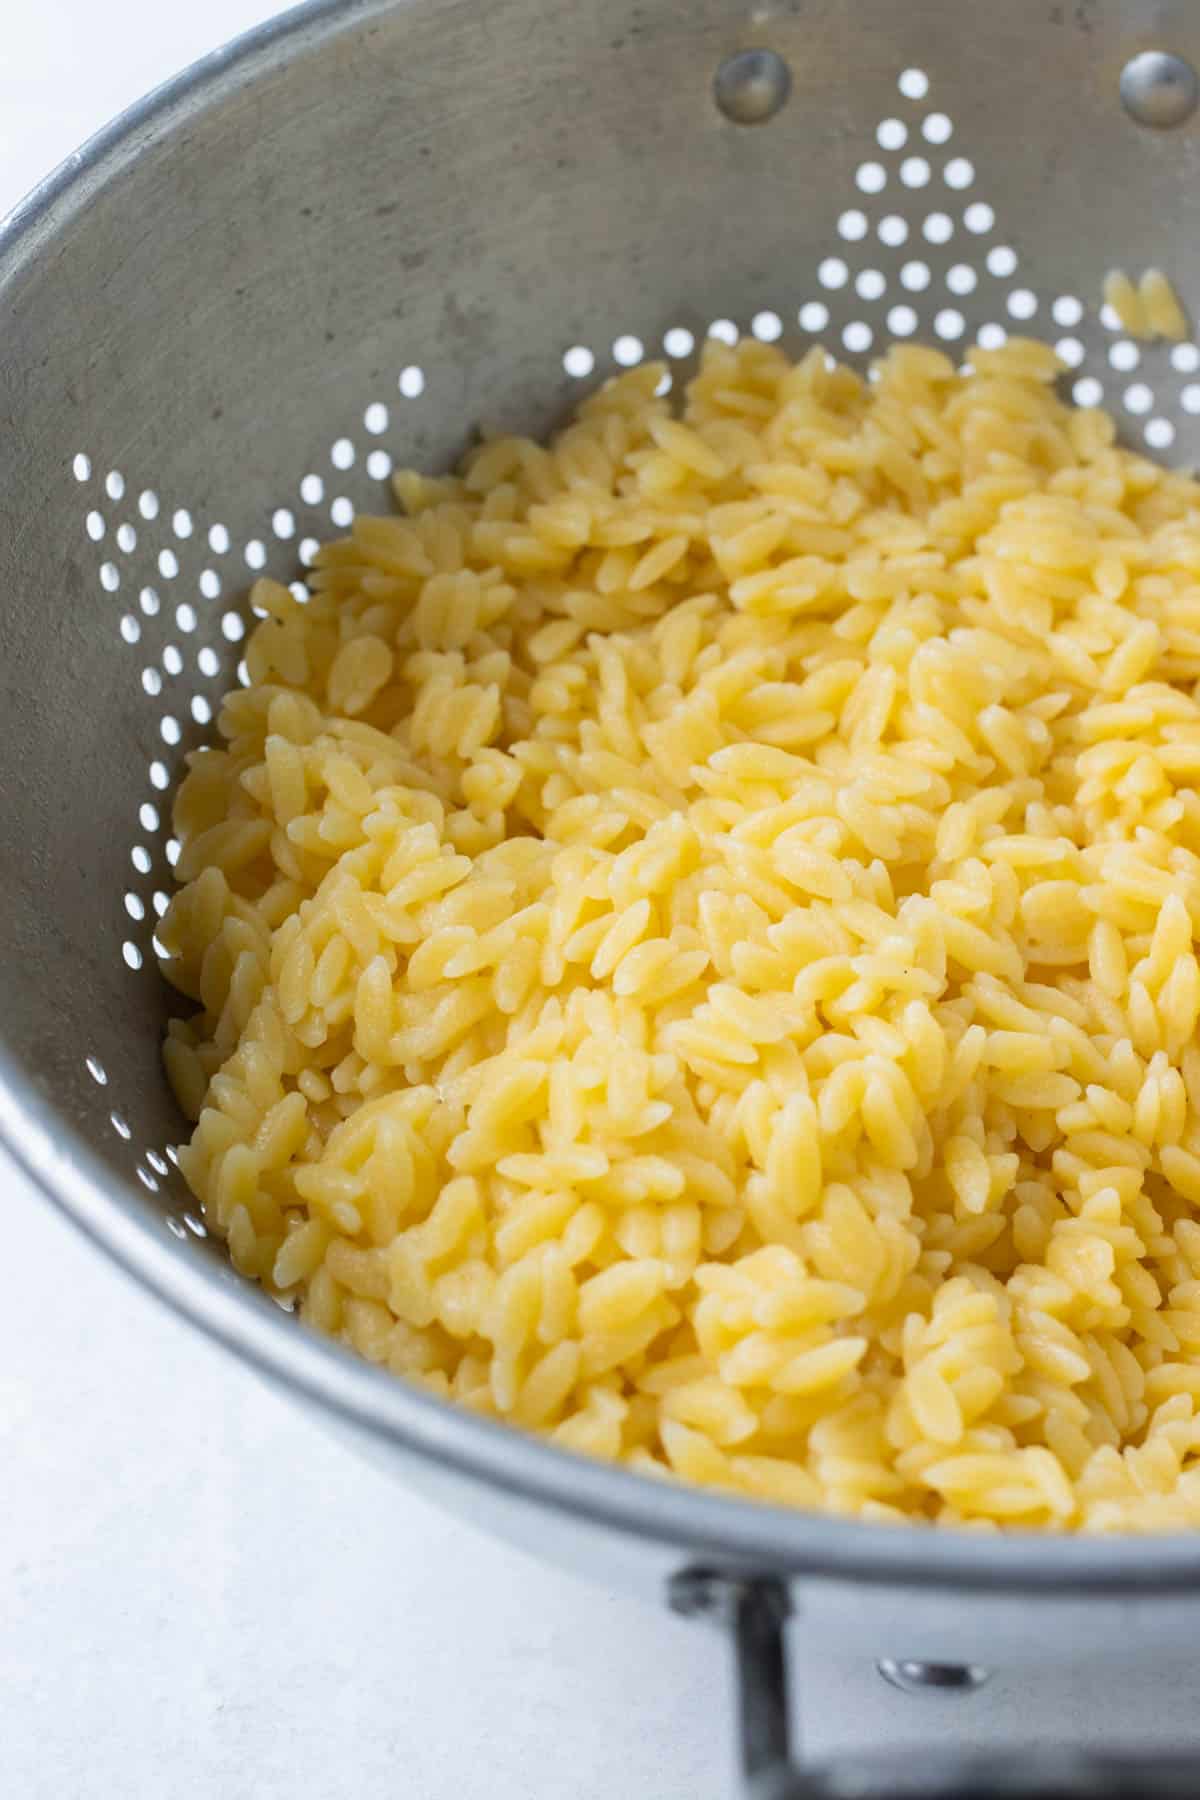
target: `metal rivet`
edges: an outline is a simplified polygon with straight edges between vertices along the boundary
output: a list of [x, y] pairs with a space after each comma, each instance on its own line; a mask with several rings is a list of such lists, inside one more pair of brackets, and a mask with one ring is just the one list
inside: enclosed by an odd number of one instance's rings
[[718, 67], [713, 86], [714, 98], [719, 109], [730, 121], [743, 125], [761, 124], [772, 118], [785, 104], [790, 94], [791, 78], [789, 66], [777, 52], [765, 49], [749, 49], [730, 56]]
[[876, 1666], [881, 1676], [900, 1691], [910, 1694], [926, 1694], [934, 1692], [951, 1695], [961, 1695], [976, 1691], [990, 1679], [990, 1671], [977, 1665], [962, 1665], [891, 1659], [881, 1659]]
[[1145, 51], [1132, 58], [1122, 70], [1119, 86], [1120, 95], [1126, 111], [1139, 124], [1158, 129], [1177, 127], [1192, 116], [1200, 96], [1200, 84], [1193, 66], [1178, 55], [1160, 51]]

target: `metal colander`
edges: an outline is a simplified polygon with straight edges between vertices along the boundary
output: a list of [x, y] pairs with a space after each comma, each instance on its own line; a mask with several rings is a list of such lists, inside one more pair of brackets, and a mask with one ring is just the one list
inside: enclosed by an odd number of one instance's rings
[[[590, 382], [653, 355], [682, 380], [704, 335], [815, 343], [862, 364], [891, 339], [921, 338], [957, 356], [1016, 331], [1056, 343], [1076, 400], [1113, 409], [1127, 441], [1181, 464], [1200, 460], [1200, 346], [1134, 343], [1099, 301], [1107, 269], [1160, 266], [1200, 309], [1198, 11], [1182, 2], [838, 0], [610, 0], [555, 9], [530, 0], [320, 0], [245, 38], [128, 113], [39, 188], [0, 234], [0, 971], [0, 1133], [54, 1200], [177, 1306], [435, 1492], [548, 1554], [581, 1560], [734, 1622], [747, 1678], [747, 1761], [768, 1792], [785, 1792], [780, 1650], [785, 1582], [807, 1619], [878, 1650], [942, 1661], [988, 1660], [1029, 1638], [1029, 1602], [1042, 1599], [1042, 1641], [1192, 1635], [1200, 1602], [1200, 1541], [1100, 1544], [873, 1529], [655, 1485], [453, 1412], [307, 1334], [234, 1273], [206, 1236], [167, 1148], [184, 1133], [158, 1054], [170, 1000], [155, 966], [154, 931], [171, 886], [170, 792], [189, 750], [208, 739], [218, 698], [238, 678], [249, 582], [260, 570], [296, 582], [319, 539], [346, 527], [357, 509], [387, 509], [392, 465], [447, 466], [479, 425], [546, 431]], [[59, 1305], [53, 1270], [32, 1271]]]

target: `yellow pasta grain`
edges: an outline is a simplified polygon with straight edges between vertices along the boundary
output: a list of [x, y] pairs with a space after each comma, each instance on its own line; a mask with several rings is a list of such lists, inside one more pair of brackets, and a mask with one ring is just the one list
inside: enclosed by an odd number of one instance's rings
[[1189, 321], [1171, 282], [1161, 269], [1153, 267], [1143, 273], [1136, 285], [1124, 271], [1114, 270], [1106, 276], [1103, 286], [1103, 298], [1116, 314], [1120, 325], [1130, 336], [1143, 340], [1162, 338], [1176, 342], [1186, 340], [1190, 331]]
[[1143, 315], [1150, 334], [1175, 341], [1183, 341], [1189, 334], [1188, 320], [1172, 284], [1160, 269], [1152, 268], [1145, 271], [1139, 283], [1138, 293]]
[[1132, 336], [1139, 338], [1151, 335], [1144, 307], [1143, 297], [1128, 275], [1123, 270], [1112, 270], [1105, 278], [1103, 285], [1103, 298], [1116, 314], [1122, 328]]

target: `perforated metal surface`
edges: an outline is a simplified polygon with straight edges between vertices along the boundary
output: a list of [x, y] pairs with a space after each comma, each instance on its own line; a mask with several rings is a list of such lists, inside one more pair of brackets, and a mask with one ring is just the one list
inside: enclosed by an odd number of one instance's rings
[[[984, 10], [949, 0], [789, 0], [747, 16], [732, 0], [625, 0], [547, 11], [539, 0], [353, 0], [311, 8], [144, 110], [47, 188], [0, 243], [0, 809], [6, 853], [0, 861], [0, 1126], [50, 1191], [193, 1316], [383, 1436], [429, 1445], [475, 1469], [503, 1465], [523, 1492], [587, 1493], [597, 1513], [646, 1521], [659, 1503], [638, 1479], [600, 1468], [560, 1474], [557, 1452], [504, 1436], [310, 1347], [207, 1246], [165, 1147], [183, 1130], [161, 1074], [158, 1043], [172, 1004], [154, 965], [153, 932], [170, 886], [169, 794], [187, 750], [209, 737], [218, 696], [238, 677], [248, 584], [259, 569], [296, 582], [315, 542], [382, 504], [392, 464], [449, 465], [477, 425], [547, 430], [591, 381], [654, 354], [681, 380], [704, 333], [824, 346], [863, 365], [892, 338], [922, 338], [960, 356], [1017, 329], [1059, 344], [1079, 403], [1111, 405], [1127, 438], [1179, 463], [1200, 459], [1200, 347], [1132, 344], [1098, 306], [1106, 269], [1164, 266], [1185, 301], [1200, 307], [1200, 235], [1193, 230], [1200, 133], [1142, 129], [1120, 106], [1119, 73], [1132, 55], [1158, 42], [1200, 62], [1200, 20], [1191, 6], [1011, 3]], [[672, 1530], [804, 1558], [979, 1574], [1042, 1568], [1043, 1549], [940, 1542], [776, 1514], [693, 1494], [672, 1497]], [[757, 43], [787, 60], [791, 95], [766, 123], [737, 124], [717, 110], [712, 82], [725, 57]], [[1114, 1565], [1085, 1544], [1055, 1547], [1055, 1575], [1112, 1580]], [[1162, 1575], [1162, 1550], [1122, 1546], [1121, 1575]]]
[[[145, 792], [129, 825], [129, 862], [122, 895], [120, 959], [132, 978], [156, 971], [161, 948], [154, 931], [168, 904], [179, 846], [171, 833], [171, 799], [189, 748], [217, 738], [215, 720], [223, 692], [247, 678], [240, 648], [256, 620], [249, 593], [256, 575], [267, 571], [289, 581], [298, 598], [307, 597], [303, 576], [319, 543], [351, 526], [355, 511], [350, 486], [365, 504], [390, 511], [392, 456], [384, 446], [401, 409], [421, 401], [426, 381], [419, 363], [401, 367], [387, 399], [371, 399], [351, 424], [356, 436], [337, 436], [309, 470], [282, 487], [255, 535], [235, 539], [222, 519], [196, 518], [176, 496], [163, 496], [79, 449], [69, 462], [80, 505], [79, 528], [94, 552], [101, 605], [120, 641], [126, 701], [147, 719], [152, 751], [145, 768]], [[172, 1143], [140, 1144], [118, 1103], [107, 1118], [143, 1188], [162, 1198], [164, 1225], [177, 1237], [208, 1235], [175, 1169]], [[106, 1065], [89, 1049], [83, 1064], [105, 1098], [121, 1099]]]
[[[1070, 372], [1063, 383], [1080, 406], [1104, 405], [1118, 417], [1125, 441], [1174, 462], [1200, 447], [1200, 346], [1133, 342], [1102, 298], [1028, 267], [1018, 222], [999, 218], [989, 198], [988, 170], [971, 159], [970, 130], [955, 120], [924, 68], [909, 66], [895, 71], [894, 106], [882, 119], [862, 124], [861, 153], [826, 247], [798, 285], [763, 285], [762, 305], [733, 317], [669, 326], [648, 343], [627, 329], [597, 343], [544, 343], [548, 389], [555, 363], [579, 390], [650, 357], [666, 359], [680, 385], [692, 370], [703, 334], [733, 344], [743, 332], [800, 351], [813, 342], [854, 363], [867, 364], [891, 342], [921, 340], [968, 359], [972, 342], [995, 348], [1010, 335], [1032, 335], [1053, 343]], [[392, 445], [404, 445], [409, 410], [427, 398], [422, 364], [410, 361], [378, 393], [330, 422], [337, 435], [307, 473], [281, 467], [273, 504], [236, 539], [221, 518], [193, 517], [183, 494], [159, 495], [150, 466], [104, 469], [103, 445], [83, 445], [69, 460], [80, 503], [79, 528], [95, 551], [100, 599], [122, 644], [127, 703], [145, 713], [156, 740], [131, 836], [120, 956], [132, 976], [155, 967], [155, 923], [166, 909], [178, 846], [170, 835], [170, 794], [188, 747], [211, 738], [220, 693], [246, 674], [238, 650], [253, 620], [246, 593], [256, 574], [268, 570], [305, 596], [303, 574], [319, 541], [350, 527], [356, 507], [391, 511]], [[163, 1210], [167, 1229], [205, 1235], [195, 1210], [183, 1204], [168, 1145], [139, 1145], [118, 1106], [107, 1117], [144, 1188], [178, 1203]], [[231, 491], [225, 511], [238, 516], [241, 497]], [[89, 1051], [84, 1061], [94, 1075], [102, 1066]]]

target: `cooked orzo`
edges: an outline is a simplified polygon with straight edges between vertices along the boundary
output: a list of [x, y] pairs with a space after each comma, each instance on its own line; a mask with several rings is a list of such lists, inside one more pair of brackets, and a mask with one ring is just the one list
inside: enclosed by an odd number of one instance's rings
[[296, 1301], [304, 1318], [433, 1392], [592, 1454], [756, 1497], [869, 1518], [1104, 1530], [1200, 1523], [1200, 795], [1200, 486], [1116, 445], [1110, 419], [1060, 402], [1053, 354], [1032, 342], [972, 353], [969, 374], [927, 348], [894, 348], [865, 381], [816, 350], [794, 365], [775, 346], [710, 344], [683, 396], [659, 395], [659, 366], [609, 381], [550, 444], [492, 439], [452, 478], [396, 477], [401, 517], [364, 518], [318, 554], [305, 599], [260, 580], [246, 685], [223, 701], [220, 746], [197, 752], [176, 800], [180, 888], [161, 927], [168, 976], [201, 1010], [169, 1028], [166, 1065], [195, 1131], [179, 1162], [239, 1269]]

